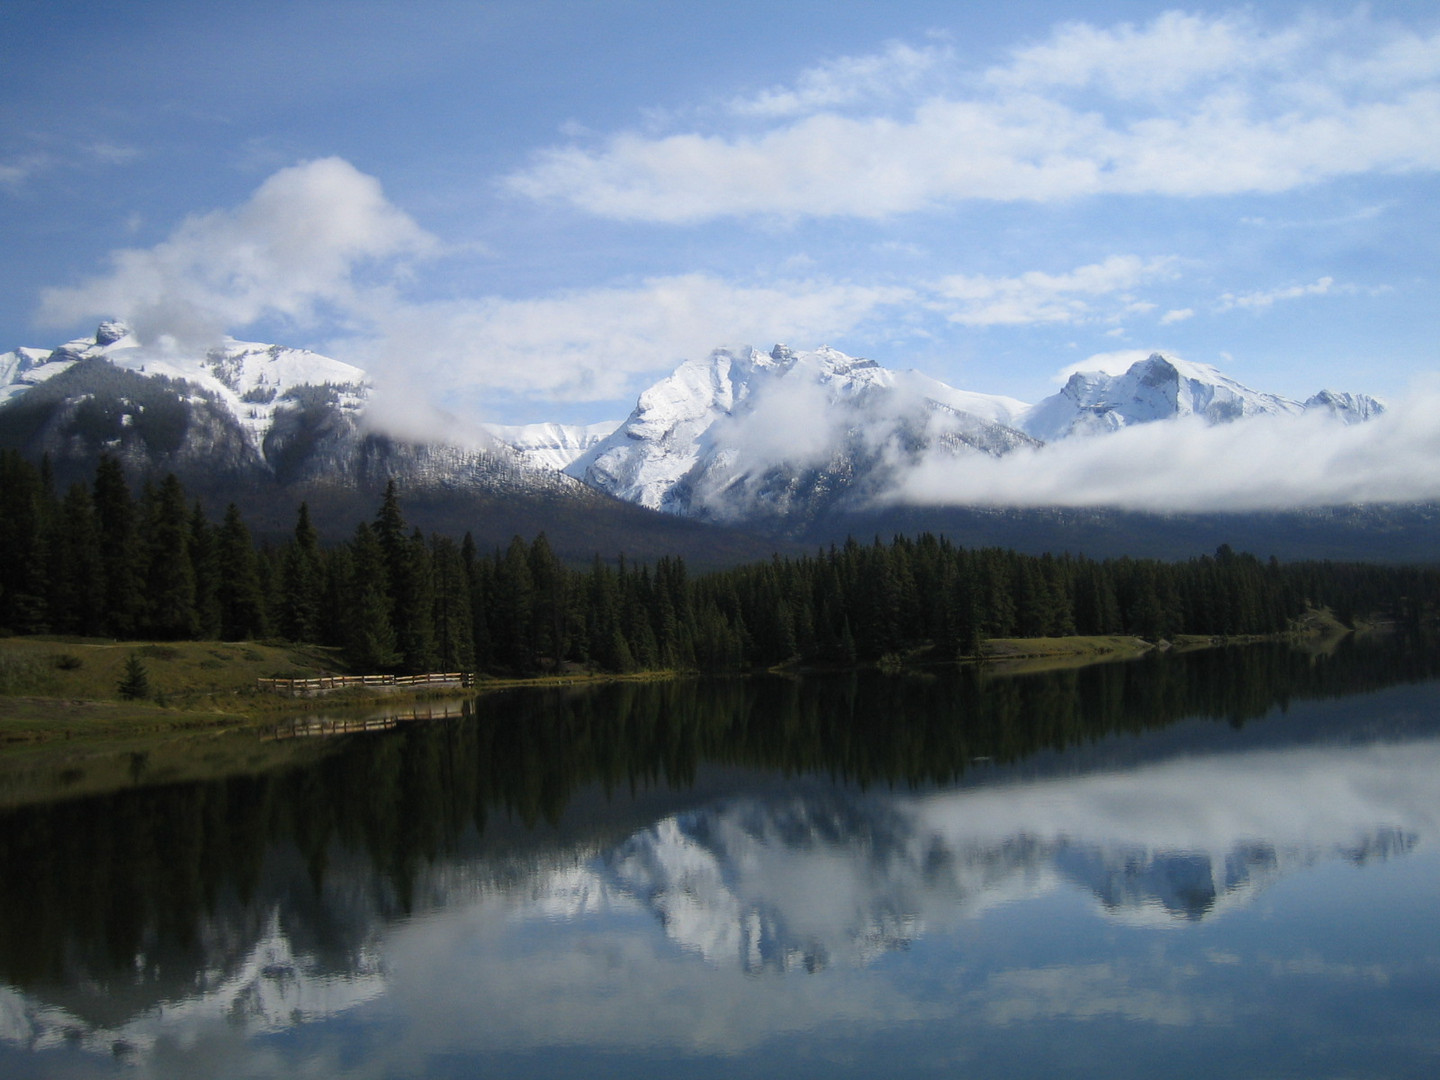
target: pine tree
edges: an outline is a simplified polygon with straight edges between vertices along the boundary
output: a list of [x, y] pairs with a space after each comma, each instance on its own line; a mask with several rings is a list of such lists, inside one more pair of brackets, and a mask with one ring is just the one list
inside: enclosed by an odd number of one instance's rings
[[494, 601], [492, 608], [496, 627], [504, 628], [504, 633], [496, 643], [497, 660], [512, 670], [523, 672], [535, 670], [535, 639], [533, 585], [530, 568], [529, 549], [522, 538], [514, 536], [503, 559], [497, 563]]
[[147, 671], [137, 654], [131, 653], [127, 660], [123, 676], [117, 688], [120, 696], [128, 700], [138, 700], [149, 696], [150, 690]]
[[286, 546], [281, 557], [279, 616], [281, 632], [291, 641], [317, 642], [320, 638], [324, 587], [324, 577], [317, 533], [310, 520], [308, 504], [302, 502], [297, 515], [297, 522], [292, 539]]
[[451, 539], [432, 536], [431, 549], [434, 587], [433, 591], [434, 603], [432, 620], [437, 664], [441, 671], [475, 671], [470, 584], [460, 550]]
[[67, 492], [61, 505], [51, 547], [52, 559], [50, 608], [53, 626], [60, 632], [91, 636], [103, 634], [105, 589], [102, 553], [93, 501], [89, 487], [83, 483], [75, 483]]
[[191, 532], [186, 496], [178, 478], [169, 473], [158, 490], [147, 489], [143, 527], [146, 613], [144, 625], [150, 636], [163, 639], [191, 639], [196, 635], [199, 623], [196, 605], [196, 581], [190, 546]]
[[39, 633], [48, 629], [49, 523], [53, 515], [49, 496], [40, 472], [13, 451], [5, 451], [0, 457], [0, 491], [3, 495], [0, 518], [0, 626], [22, 633]]
[[218, 589], [216, 554], [216, 532], [207, 519], [198, 499], [192, 506], [189, 521], [189, 546], [195, 579], [196, 637], [203, 639], [217, 639], [222, 633]]
[[226, 640], [239, 640], [263, 637], [267, 630], [264, 596], [255, 549], [237, 507], [233, 503], [228, 506], [216, 540], [217, 603], [219, 608], [221, 637]]
[[351, 662], [366, 672], [383, 672], [398, 666], [401, 660], [391, 619], [388, 576], [384, 553], [372, 528], [363, 521], [358, 527], [350, 548], [350, 576], [346, 591], [347, 605], [345, 646]]
[[105, 454], [98, 463], [94, 481], [94, 504], [98, 528], [105, 586], [104, 621], [106, 632], [117, 637], [131, 637], [138, 626], [142, 605], [135, 510], [120, 462]]
[[419, 529], [405, 542], [401, 552], [396, 581], [392, 583], [392, 616], [397, 645], [404, 666], [409, 672], [418, 673], [433, 670], [436, 665], [433, 628], [434, 600], [433, 570], [429, 550]]

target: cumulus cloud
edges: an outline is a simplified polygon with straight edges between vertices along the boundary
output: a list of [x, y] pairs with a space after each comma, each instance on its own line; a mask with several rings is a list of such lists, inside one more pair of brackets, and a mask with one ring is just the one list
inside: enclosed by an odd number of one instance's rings
[[1166, 512], [1255, 511], [1326, 505], [1440, 500], [1440, 384], [1432, 384], [1370, 422], [1346, 426], [1326, 415], [1260, 416], [1211, 427], [1194, 417], [1138, 425], [1100, 436], [1076, 437], [998, 458], [932, 456], [905, 479], [893, 500], [928, 505], [1090, 506]]
[[1012, 277], [961, 275], [906, 286], [838, 281], [823, 277], [796, 277], [747, 284], [700, 273], [649, 278], [635, 285], [600, 287], [529, 299], [490, 297], [371, 311], [378, 318], [375, 337], [354, 347], [384, 367], [426, 367], [431, 378], [450, 385], [482, 385], [493, 391], [542, 394], [574, 400], [597, 400], [632, 392], [634, 378], [662, 371], [681, 360], [705, 355], [722, 342], [766, 343], [781, 340], [821, 343], [886, 318], [930, 312], [962, 325], [983, 326], [1090, 322], [1153, 307], [1135, 299], [1129, 290], [1175, 275], [1176, 258], [1115, 255], [1097, 263], [1055, 273], [1036, 271]]
[[321, 310], [344, 313], [362, 309], [367, 301], [358, 277], [366, 266], [434, 252], [439, 244], [407, 215], [386, 200], [379, 182], [336, 157], [296, 165], [273, 174], [241, 207], [190, 217], [154, 248], [114, 251], [109, 271], [71, 288], [49, 288], [42, 293], [41, 321], [61, 326], [86, 318], [116, 316], [128, 319], [142, 337], [168, 336], [201, 345], [264, 318], [282, 317], [305, 324]]
[[651, 278], [633, 286], [592, 288], [532, 299], [484, 298], [418, 305], [399, 304], [376, 312], [376, 337], [354, 346], [384, 369], [399, 369], [452, 386], [482, 386], [491, 391], [544, 394], [572, 400], [601, 400], [632, 391], [634, 377], [664, 369], [686, 358], [705, 355], [720, 342], [777, 339], [813, 340], [852, 329], [887, 307], [913, 302], [913, 292], [901, 287], [859, 285], [823, 280], [792, 280], [742, 285], [702, 273]]
[[1066, 24], [1044, 42], [1015, 50], [1006, 62], [983, 72], [962, 70], [950, 51], [893, 46], [871, 58], [846, 58], [805, 72], [791, 85], [752, 95], [728, 111], [749, 121], [737, 128], [718, 123], [665, 133], [620, 132], [593, 144], [553, 147], [506, 180], [510, 190], [530, 198], [563, 200], [593, 214], [619, 219], [684, 223], [747, 214], [881, 218], [969, 199], [1045, 202], [1106, 193], [1186, 196], [1285, 191], [1333, 177], [1378, 172], [1434, 171], [1440, 164], [1440, 37], [1376, 21], [1363, 12], [1343, 21], [1310, 17], [1272, 29], [1247, 16], [1163, 14], [1144, 26]]
[[970, 326], [1096, 321], [1154, 308], [1132, 292], [1152, 282], [1173, 277], [1179, 259], [1121, 254], [1071, 269], [1006, 276], [958, 275], [906, 284], [847, 281], [811, 272], [803, 260], [773, 275], [738, 281], [702, 273], [672, 275], [526, 298], [493, 295], [417, 302], [397, 286], [407, 262], [437, 252], [440, 243], [386, 198], [377, 180], [332, 157], [283, 169], [266, 180], [244, 204], [190, 217], [155, 246], [112, 252], [108, 271], [72, 287], [45, 289], [40, 316], [46, 324], [71, 324], [87, 318], [125, 317], [143, 338], [202, 347], [260, 320], [283, 320], [329, 337], [328, 349], [371, 370], [381, 385], [413, 397], [439, 392], [456, 404], [467, 397], [540, 395], [577, 401], [609, 399], [633, 392], [636, 382], [727, 342], [765, 343], [781, 340], [821, 343], [897, 316], [911, 320], [939, 317]]

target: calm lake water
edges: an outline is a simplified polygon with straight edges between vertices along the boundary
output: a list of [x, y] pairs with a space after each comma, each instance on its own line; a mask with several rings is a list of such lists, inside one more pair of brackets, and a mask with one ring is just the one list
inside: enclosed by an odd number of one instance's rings
[[1432, 1077], [1440, 1073], [1440, 668], [1435, 642], [1394, 638], [1313, 653], [1268, 646], [1153, 658], [1062, 673], [1002, 676], [969, 671], [636, 685], [483, 697], [464, 715], [363, 734], [138, 750], [118, 760], [40, 764], [0, 787], [0, 1076], [521, 1077]]

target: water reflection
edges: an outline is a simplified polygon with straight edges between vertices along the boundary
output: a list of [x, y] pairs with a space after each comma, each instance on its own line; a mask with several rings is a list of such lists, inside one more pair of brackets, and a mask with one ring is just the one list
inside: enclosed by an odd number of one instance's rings
[[[912, 1074], [948, 1070], [1022, 1024], [1027, 1048], [985, 1076], [1037, 1071], [1083, 1020], [1097, 1040], [1094, 1075], [1147, 1074], [1139, 1048], [1182, 1038], [1247, 1046], [1272, 1066], [1297, 1060], [1306, 1007], [1342, 1004], [1357, 1026], [1312, 1033], [1314, 1045], [1409, 1047], [1403, 1064], [1434, 1060], [1408, 1016], [1436, 1005], [1440, 963], [1433, 911], [1440, 826], [1440, 735], [1432, 649], [1313, 658], [1273, 649], [1179, 657], [1043, 677], [855, 678], [627, 687], [482, 699], [471, 717], [335, 739], [304, 765], [13, 807], [0, 823], [0, 1072], [101, 1071], [119, 1062], [157, 1074], [226, 1075], [578, 1071], [597, 1049], [628, 1074], [712, 1067], [718, 1072], [869, 1072], [899, 1049]], [[1102, 1068], [1106, 1043], [1137, 1053], [1133, 1069]]]

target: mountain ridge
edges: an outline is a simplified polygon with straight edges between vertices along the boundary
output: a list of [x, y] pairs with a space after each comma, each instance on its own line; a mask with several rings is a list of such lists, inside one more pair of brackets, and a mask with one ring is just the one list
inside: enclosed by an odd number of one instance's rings
[[215, 513], [234, 500], [261, 536], [287, 533], [299, 502], [308, 500], [327, 539], [342, 539], [371, 514], [388, 480], [402, 484], [411, 523], [429, 531], [471, 532], [485, 548], [544, 532], [562, 558], [686, 556], [700, 565], [721, 565], [858, 537], [937, 532], [965, 545], [1180, 558], [1226, 543], [1281, 557], [1432, 559], [1440, 541], [1440, 517], [1429, 504], [1325, 508], [1267, 513], [1152, 514], [1117, 510], [1054, 510], [972, 506], [881, 506], [875, 501], [926, 456], [997, 458], [1042, 444], [1035, 432], [1059, 430], [1061, 442], [1188, 414], [1216, 424], [1262, 412], [1288, 416], [1315, 410], [1347, 424], [1382, 415], [1385, 405], [1368, 395], [1324, 390], [1303, 402], [1251, 390], [1214, 368], [1155, 353], [1119, 374], [1076, 373], [1060, 391], [1039, 403], [959, 390], [918, 372], [895, 370], [831, 349], [729, 347], [683, 364], [640, 394], [635, 408], [621, 425], [488, 425], [472, 444], [407, 441], [370, 428], [364, 412], [372, 389], [363, 370], [312, 352], [230, 339], [200, 354], [138, 342], [123, 323], [111, 322], [54, 350], [22, 348], [0, 355], [0, 445], [51, 460], [57, 482], [88, 481], [100, 453], [116, 456], [138, 478], [174, 473]]

